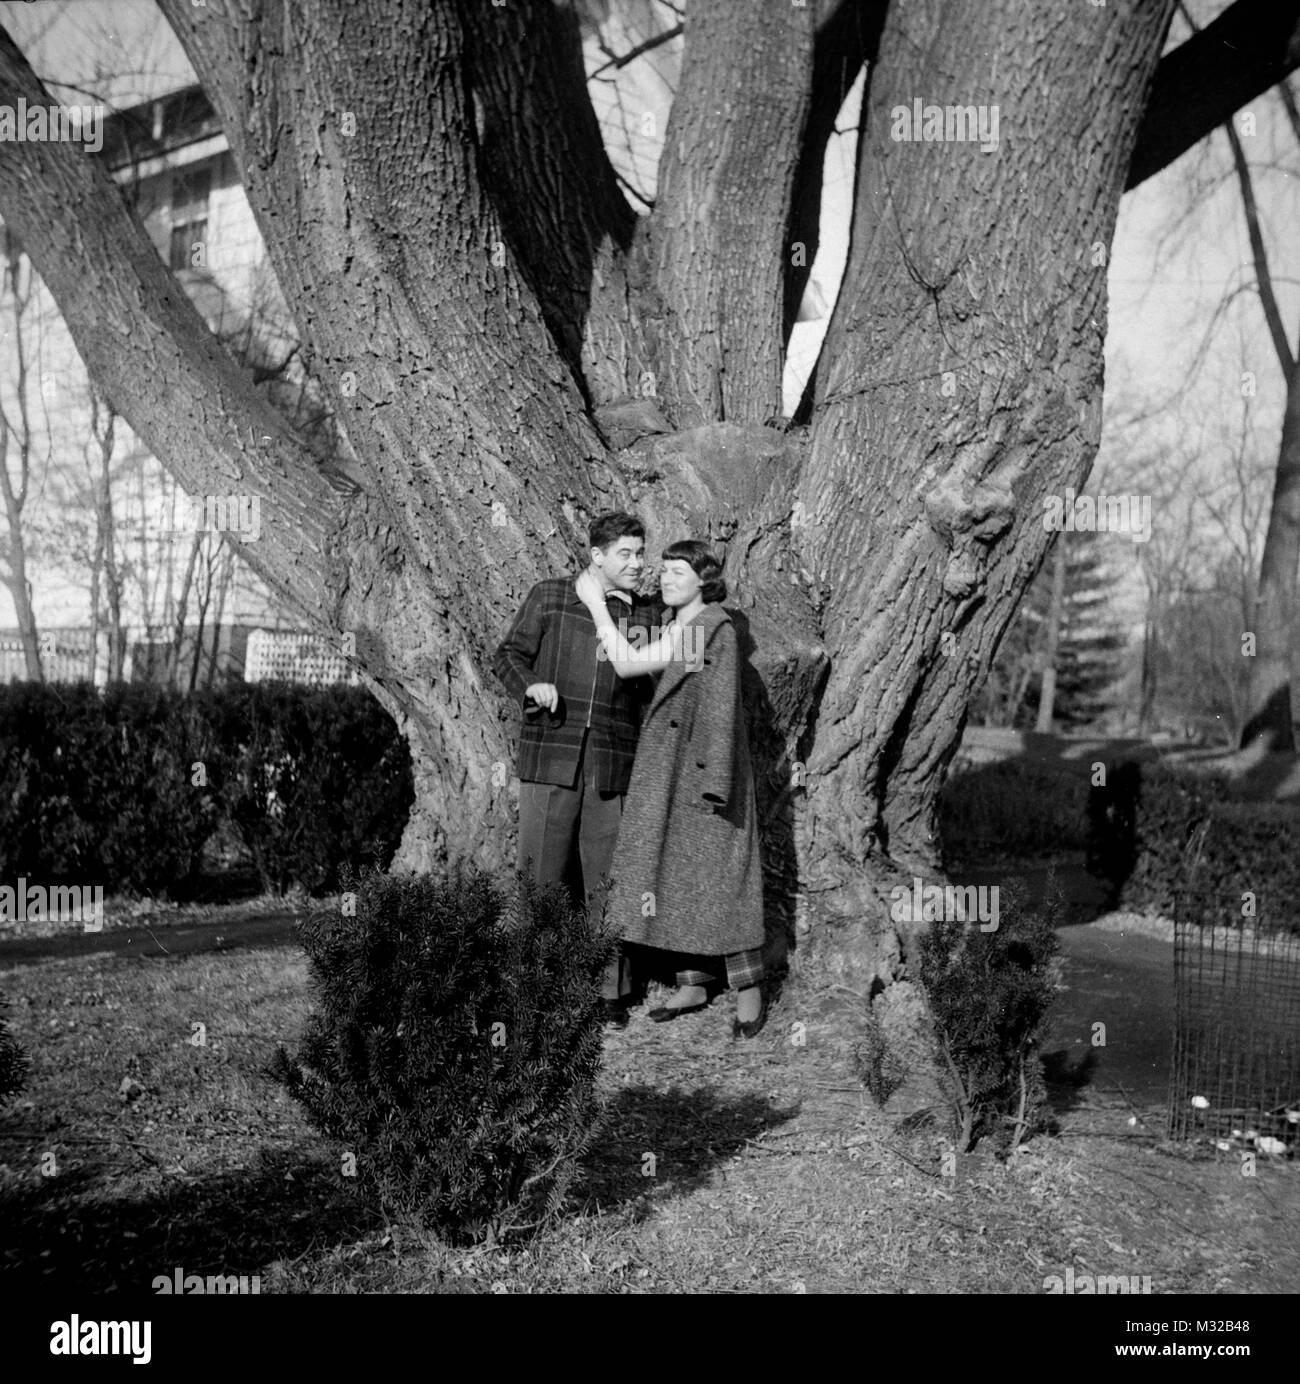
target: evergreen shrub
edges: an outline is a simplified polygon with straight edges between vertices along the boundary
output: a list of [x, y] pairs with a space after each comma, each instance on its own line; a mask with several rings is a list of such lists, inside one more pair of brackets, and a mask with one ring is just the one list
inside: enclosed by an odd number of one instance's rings
[[508, 894], [483, 875], [463, 869], [445, 879], [366, 873], [355, 886], [355, 913], [312, 915], [300, 928], [317, 1000], [296, 1055], [278, 1050], [274, 1072], [305, 1108], [314, 1126], [354, 1155], [358, 1180], [387, 1208], [416, 1216], [452, 1242], [495, 1240], [514, 1227], [556, 1213], [594, 1131], [598, 1110], [595, 1086], [602, 1048], [600, 974], [615, 945], [558, 887], [542, 892], [520, 877]]
[[982, 1137], [990, 1137], [998, 1148], [1013, 1146], [1046, 1123], [1046, 1089], [1038, 1050], [1046, 1033], [1056, 993], [1058, 969], [1055, 927], [1061, 910], [1058, 898], [1036, 911], [1025, 907], [1019, 889], [1002, 889], [997, 929], [986, 933], [962, 920], [936, 920], [921, 940], [920, 973], [955, 1089], [963, 1150]]

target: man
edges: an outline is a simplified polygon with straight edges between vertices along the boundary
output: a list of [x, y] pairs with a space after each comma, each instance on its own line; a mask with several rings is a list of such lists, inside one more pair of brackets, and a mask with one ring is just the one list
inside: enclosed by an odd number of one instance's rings
[[[573, 576], [546, 579], [533, 586], [493, 658], [494, 671], [524, 711], [517, 765], [520, 782], [518, 867], [543, 887], [563, 880], [572, 860], [575, 840], [591, 917], [599, 917], [605, 903], [602, 882], [611, 864], [636, 746], [641, 710], [653, 691], [648, 678], [620, 679], [603, 652], [591, 615], [576, 594]], [[604, 590], [608, 609], [631, 643], [649, 642], [659, 609], [634, 595], [645, 561], [645, 529], [638, 517], [613, 511], [599, 516], [589, 526], [589, 569]], [[606, 1019], [620, 1028], [627, 1024], [627, 1001], [631, 988], [623, 956], [612, 960], [601, 985]]]

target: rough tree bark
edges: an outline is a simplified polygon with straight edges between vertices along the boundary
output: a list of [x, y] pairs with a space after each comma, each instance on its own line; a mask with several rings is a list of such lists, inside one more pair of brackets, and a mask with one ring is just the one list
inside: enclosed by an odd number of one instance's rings
[[[62, 145], [0, 145], [0, 211], [24, 237], [90, 367], [143, 438], [191, 494], [244, 492], [261, 498], [263, 541], [242, 544], [243, 558], [314, 623], [355, 641], [364, 677], [410, 738], [418, 797], [398, 865], [426, 870], [458, 856], [493, 868], [513, 861], [510, 739], [516, 718], [488, 672], [488, 653], [531, 582], [572, 565], [590, 514], [619, 505], [640, 510], [657, 544], [691, 533], [718, 544], [752, 650], [746, 691], [760, 763], [760, 810], [776, 937], [805, 933], [842, 971], [907, 999], [908, 927], [895, 927], [882, 900], [899, 876], [936, 870], [933, 804], [974, 688], [1046, 547], [1042, 498], [1085, 479], [1098, 441], [1106, 303], [1103, 264], [1173, 3], [1025, 5], [1018, 0], [769, 6], [726, 0], [692, 6], [654, 212], [637, 219], [619, 195], [586, 94], [576, 25], [567, 10], [542, 0], [499, 7], [466, 0], [269, 0], [223, 10], [160, 0], [221, 118], [313, 376], [338, 420], [339, 454], [322, 457], [269, 407], [207, 333], [98, 162]], [[785, 335], [806, 269], [814, 175], [842, 93], [870, 57], [849, 261], [804, 427], [776, 426]], [[1000, 107], [1001, 147], [891, 140], [892, 111], [913, 102]], [[42, 98], [21, 54], [0, 39], [0, 96]], [[1197, 124], [1173, 80], [1172, 120]]]

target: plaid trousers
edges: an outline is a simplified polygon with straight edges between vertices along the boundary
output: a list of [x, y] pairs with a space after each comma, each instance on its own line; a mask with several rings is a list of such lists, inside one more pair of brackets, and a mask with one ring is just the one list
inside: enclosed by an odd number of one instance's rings
[[679, 986], [693, 985], [702, 986], [708, 985], [716, 979], [719, 960], [725, 963], [728, 987], [737, 990], [753, 986], [761, 981], [764, 973], [762, 951], [760, 947], [729, 954], [723, 957], [689, 956], [681, 957], [687, 964], [676, 972], [676, 981]]

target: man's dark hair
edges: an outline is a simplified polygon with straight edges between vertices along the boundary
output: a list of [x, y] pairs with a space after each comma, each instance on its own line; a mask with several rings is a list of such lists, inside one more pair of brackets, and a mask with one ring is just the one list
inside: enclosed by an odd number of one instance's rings
[[645, 539], [645, 528], [643, 522], [634, 515], [619, 510], [598, 515], [591, 523], [589, 529], [589, 547], [605, 549], [622, 537], [628, 536]]
[[662, 560], [682, 560], [688, 563], [701, 581], [701, 598], [706, 604], [723, 602], [727, 595], [727, 585], [722, 576], [722, 566], [709, 546], [701, 540], [688, 539], [675, 542], [664, 549], [661, 555]]

